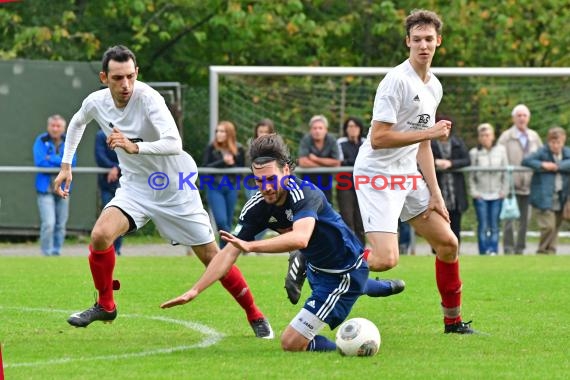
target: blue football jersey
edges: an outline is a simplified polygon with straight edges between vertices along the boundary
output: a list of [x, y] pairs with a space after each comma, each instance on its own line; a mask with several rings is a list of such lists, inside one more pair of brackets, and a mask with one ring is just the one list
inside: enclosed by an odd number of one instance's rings
[[248, 241], [254, 240], [256, 234], [268, 228], [280, 233], [285, 233], [292, 230], [292, 226], [295, 221], [308, 217], [314, 218], [316, 221], [314, 230], [307, 247], [301, 250], [307, 260], [308, 264], [314, 268], [333, 272], [349, 270], [355, 266], [363, 251], [363, 246], [352, 231], [328, 202], [323, 192], [312, 183], [292, 177], [289, 181], [287, 198], [285, 203], [281, 206], [266, 203], [260, 191], [246, 202], [239, 216], [239, 220], [234, 233], [238, 238]]

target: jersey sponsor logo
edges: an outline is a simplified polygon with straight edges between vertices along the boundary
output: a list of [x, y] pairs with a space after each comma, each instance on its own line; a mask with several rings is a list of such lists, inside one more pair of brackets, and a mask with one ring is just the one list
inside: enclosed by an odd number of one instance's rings
[[427, 124], [430, 120], [430, 115], [428, 114], [421, 114], [417, 116], [419, 125], [420, 124]]
[[293, 221], [293, 213], [291, 209], [286, 209], [285, 212], [286, 216], [288, 220], [289, 221]]
[[431, 117], [429, 114], [420, 114], [416, 116], [416, 121], [408, 121], [407, 123], [410, 129], [421, 130], [427, 129], [429, 127], [428, 123], [429, 124]]
[[278, 222], [276, 218], [273, 216], [271, 216], [268, 221], [268, 223], [276, 223]]
[[420, 100], [419, 96], [417, 94], [413, 99], [414, 102], [419, 102]]
[[310, 300], [312, 301], [307, 302], [307, 305], [313, 308], [315, 308], [315, 300]]

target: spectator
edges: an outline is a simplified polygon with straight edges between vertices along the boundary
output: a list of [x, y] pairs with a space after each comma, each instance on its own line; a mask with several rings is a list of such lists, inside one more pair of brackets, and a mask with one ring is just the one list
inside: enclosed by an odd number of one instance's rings
[[438, 184], [441, 190], [445, 205], [449, 213], [451, 228], [460, 243], [461, 221], [462, 215], [468, 207], [467, 196], [464, 174], [456, 170], [470, 165], [470, 161], [469, 152], [463, 140], [453, 133], [455, 124], [451, 118], [447, 117], [437, 117], [436, 122], [442, 120], [449, 120], [452, 124], [452, 133], [446, 136], [430, 141], [434, 159]]
[[[309, 122], [310, 132], [303, 137], [300, 143], [298, 153], [298, 160], [299, 166], [304, 168], [327, 167], [335, 167], [340, 166], [339, 151], [338, 146], [334, 137], [328, 133], [328, 121], [326, 117], [322, 115], [314, 115]], [[317, 174], [310, 174], [303, 177], [306, 178], [321, 189], [325, 195], [328, 201], [332, 204], [332, 174], [319, 173]]]
[[[53, 183], [56, 173], [37, 173], [35, 182], [40, 220], [40, 247], [44, 256], [59, 256], [65, 239], [69, 208], [69, 199], [64, 199], [54, 194]], [[39, 135], [34, 142], [33, 150], [34, 162], [36, 166], [44, 168], [60, 168], [64, 150], [66, 121], [62, 116], [56, 114], [47, 118], [47, 131]], [[73, 155], [72, 166], [76, 165], [76, 156]]]
[[[337, 198], [338, 208], [342, 217], [345, 222], [354, 232], [362, 244], [365, 245], [365, 236], [359, 207], [354, 186], [352, 173], [339, 173], [351, 182], [344, 182], [344, 186], [339, 183], [339, 187], [337, 187]], [[343, 128], [343, 134], [345, 135], [337, 140], [341, 164], [343, 166], [353, 166], [360, 147], [364, 141], [364, 125], [360, 119], [353, 117], [348, 117], [344, 123]], [[350, 186], [343, 190], [342, 187]]]
[[411, 253], [413, 254], [412, 239], [412, 228], [407, 221], [402, 221], [399, 218], [398, 223], [398, 233], [399, 253], [402, 255], [407, 255], [410, 251], [412, 249]]
[[[248, 152], [251, 144], [255, 139], [261, 136], [275, 133], [274, 123], [270, 118], [265, 118], [256, 123], [254, 130], [253, 136], [248, 140]], [[249, 188], [245, 187], [245, 192], [247, 199], [251, 198], [258, 190], [257, 188], [253, 189], [248, 189], [256, 187], [255, 181], [253, 178], [247, 182]], [[251, 164], [251, 161], [249, 157], [247, 157], [246, 162], [249, 168]]]
[[[542, 146], [542, 142], [538, 134], [533, 130], [528, 127], [530, 119], [530, 112], [527, 106], [523, 104], [519, 104], [513, 108], [512, 113], [513, 126], [501, 134], [497, 142], [505, 147], [509, 163], [508, 165], [519, 166], [525, 156], [536, 151]], [[518, 231], [515, 243], [514, 230], [516, 220], [508, 220], [504, 222], [503, 231], [503, 248], [505, 254], [523, 254], [526, 244], [526, 237], [529, 215], [529, 201], [530, 185], [532, 173], [523, 172], [513, 173], [514, 184], [517, 202], [520, 210], [520, 217], [518, 221]]]
[[[233, 123], [229, 121], [222, 121], [217, 124], [214, 140], [208, 146], [204, 154], [203, 167], [221, 168], [244, 167], [245, 161], [245, 153], [243, 147], [237, 142], [236, 135], [236, 129]], [[236, 179], [236, 175], [226, 174], [218, 174], [214, 176], [214, 181], [207, 189], [206, 195], [209, 206], [213, 212], [218, 231], [221, 230], [228, 231], [232, 230], [235, 207], [237, 202], [238, 194]], [[225, 246], [226, 242], [220, 239], [219, 243], [220, 247]]]
[[[103, 209], [115, 195], [116, 190], [119, 186], [120, 169], [116, 152], [107, 145], [105, 133], [100, 128], [96, 135], [95, 146], [95, 159], [98, 166], [104, 168], [110, 169], [107, 173], [99, 174], [98, 177], [98, 184], [101, 202], [101, 206]], [[116, 256], [121, 254], [122, 241], [123, 237], [119, 236], [114, 242], [114, 245]]]
[[505, 148], [501, 145], [494, 144], [495, 140], [494, 128], [491, 124], [485, 123], [478, 126], [478, 145], [470, 150], [471, 165], [484, 168], [496, 168], [496, 171], [474, 171], [469, 174], [470, 191], [473, 201], [478, 221], [477, 234], [479, 255], [494, 255], [498, 254], [499, 236], [499, 217], [503, 198], [507, 195], [509, 188], [509, 183], [506, 173], [502, 170], [509, 164]]
[[570, 174], [570, 147], [565, 146], [566, 138], [566, 133], [564, 129], [559, 127], [554, 127], [549, 129], [547, 136], [547, 144], [529, 155], [522, 160], [522, 165], [532, 168], [534, 172], [531, 180], [530, 203], [535, 210], [537, 223], [540, 229], [540, 239], [537, 254], [556, 254], [558, 234], [562, 220], [562, 209], [567, 198]]

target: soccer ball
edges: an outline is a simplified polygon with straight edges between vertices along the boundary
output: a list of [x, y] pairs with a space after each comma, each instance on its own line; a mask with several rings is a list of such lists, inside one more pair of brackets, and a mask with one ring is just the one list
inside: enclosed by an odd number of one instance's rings
[[373, 356], [378, 352], [381, 342], [380, 332], [374, 323], [364, 318], [353, 318], [341, 324], [336, 334], [336, 343], [338, 352], [344, 356]]

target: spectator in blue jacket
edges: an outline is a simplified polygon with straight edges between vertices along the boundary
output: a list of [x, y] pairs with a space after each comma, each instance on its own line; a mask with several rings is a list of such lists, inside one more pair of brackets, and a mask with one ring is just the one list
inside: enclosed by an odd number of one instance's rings
[[[98, 175], [98, 184], [102, 209], [114, 197], [116, 191], [119, 186], [120, 170], [117, 155], [114, 150], [110, 149], [106, 141], [107, 137], [100, 128], [96, 135], [95, 146], [95, 156], [96, 162], [99, 167], [110, 169], [109, 172]], [[117, 255], [121, 255], [122, 240], [122, 236], [116, 239], [114, 243], [115, 251]]]
[[559, 127], [554, 127], [548, 130], [547, 139], [547, 144], [543, 146], [523, 159], [522, 165], [532, 168], [534, 172], [532, 176], [530, 190], [530, 204], [533, 206], [537, 223], [540, 230], [540, 240], [537, 253], [542, 254], [556, 254], [558, 235], [562, 220], [562, 209], [568, 195], [568, 189], [570, 174], [570, 147], [565, 146], [566, 138], [566, 133], [564, 129]]
[[[50, 173], [37, 173], [35, 185], [37, 193], [37, 199], [40, 218], [40, 245], [43, 255], [48, 256], [59, 256], [65, 238], [69, 207], [69, 199], [65, 199], [58, 196], [53, 192], [52, 182], [58, 172]], [[65, 139], [66, 120], [61, 116], [56, 114], [51, 116], [47, 120], [47, 132], [40, 134], [36, 139], [34, 143], [33, 150], [34, 162], [36, 166], [44, 168], [60, 168], [62, 159]], [[75, 166], [76, 162], [76, 156], [74, 156], [72, 165]]]

